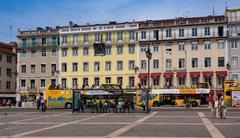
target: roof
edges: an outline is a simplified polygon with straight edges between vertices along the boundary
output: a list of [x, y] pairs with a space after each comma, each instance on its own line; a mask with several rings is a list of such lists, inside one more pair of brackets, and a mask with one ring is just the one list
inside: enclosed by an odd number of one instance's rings
[[2, 42], [0, 42], [0, 52], [11, 54], [15, 54], [13, 51], [13, 46], [9, 44]]

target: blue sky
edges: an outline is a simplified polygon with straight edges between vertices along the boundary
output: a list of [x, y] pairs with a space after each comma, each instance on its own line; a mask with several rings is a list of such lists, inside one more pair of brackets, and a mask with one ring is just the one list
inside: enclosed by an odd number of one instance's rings
[[[220, 15], [224, 14], [225, 8], [225, 0], [0, 0], [0, 41], [6, 42], [10, 42], [10, 24], [12, 27], [12, 40], [17, 41], [16, 34], [17, 36], [17, 29], [24, 30], [35, 29], [36, 27], [57, 26], [66, 25], [70, 20], [78, 24], [85, 24], [88, 22], [92, 24], [97, 23], [106, 23], [110, 21], [129, 21], [136, 20], [157, 19], [176, 18], [174, 17], [186, 16], [190, 17], [197, 16], [203, 16], [212, 15], [212, 7], [215, 6], [215, 14]], [[227, 0], [227, 7], [240, 7], [240, 0]]]

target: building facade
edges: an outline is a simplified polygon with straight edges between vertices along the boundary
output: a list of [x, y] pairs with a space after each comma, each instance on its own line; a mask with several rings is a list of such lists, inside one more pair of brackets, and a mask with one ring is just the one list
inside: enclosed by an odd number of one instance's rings
[[150, 63], [151, 67], [151, 79], [150, 83], [152, 87], [160, 88], [189, 87], [196, 86], [200, 82], [209, 82], [212, 88], [222, 88], [223, 82], [227, 75], [226, 61], [227, 27], [225, 16], [208, 16], [206, 17], [184, 18], [179, 18], [164, 20], [159, 20], [140, 22], [139, 29], [139, 43], [140, 47], [139, 64], [140, 69], [139, 76], [139, 80], [142, 85], [147, 85], [147, 61], [145, 53], [149, 45], [152, 53], [152, 59]]
[[58, 53], [59, 39], [58, 28], [53, 28], [47, 27], [44, 29], [39, 27], [35, 30], [25, 31], [19, 31], [17, 36], [19, 41], [18, 50], [18, 63], [17, 67], [18, 77], [17, 94], [18, 92], [17, 99], [19, 101], [26, 102], [31, 102], [36, 100], [36, 96], [40, 93], [44, 93], [46, 85], [51, 83], [51, 82], [56, 84], [58, 79], [57, 80], [58, 71], [57, 73], [58, 63]]
[[237, 80], [239, 80], [240, 78], [240, 9], [238, 8], [228, 8], [226, 11], [227, 22], [228, 26], [228, 60], [229, 74], [228, 79]]
[[17, 44], [13, 42], [9, 44], [4, 43], [0, 42], [0, 101], [1, 101], [5, 98], [6, 100], [11, 99], [11, 101], [15, 100], [16, 94], [16, 74], [17, 60], [16, 62], [17, 57], [16, 52], [16, 48]]
[[135, 64], [138, 64], [138, 42], [136, 33], [138, 28], [138, 24], [134, 22], [122, 23], [110, 22], [109, 24], [91, 25], [85, 25], [81, 26], [75, 25], [70, 24], [69, 26], [60, 29], [60, 33], [59, 70], [60, 71], [59, 78], [62, 87], [66, 87], [71, 88], [75, 87], [82, 88], [82, 86], [94, 87], [98, 87], [102, 84], [109, 83], [121, 84], [123, 88], [127, 88], [136, 86], [137, 80], [137, 74], [135, 70]]

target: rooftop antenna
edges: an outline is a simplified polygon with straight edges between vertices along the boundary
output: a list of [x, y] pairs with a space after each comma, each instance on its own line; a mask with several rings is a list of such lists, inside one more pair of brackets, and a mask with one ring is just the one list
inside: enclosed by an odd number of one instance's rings
[[12, 40], [12, 26], [11, 25], [9, 26], [10, 32], [10, 43]]
[[188, 18], [189, 16], [190, 10], [187, 10], [189, 11], [185, 11], [183, 14], [183, 17]]
[[213, 16], [215, 16], [215, 9], [214, 4], [214, 0], [213, 0], [213, 4], [212, 11]]
[[225, 9], [229, 8], [227, 6], [228, 1], [226, 0], [225, 1]]

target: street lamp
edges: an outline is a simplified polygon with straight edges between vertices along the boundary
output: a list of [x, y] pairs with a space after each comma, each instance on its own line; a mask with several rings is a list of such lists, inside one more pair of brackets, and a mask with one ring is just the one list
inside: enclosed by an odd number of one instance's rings
[[148, 59], [148, 83], [147, 98], [147, 112], [150, 112], [149, 105], [149, 98], [150, 84], [150, 61], [152, 57], [152, 54], [150, 49], [150, 45], [149, 43], [148, 48], [146, 52], [146, 56]]

